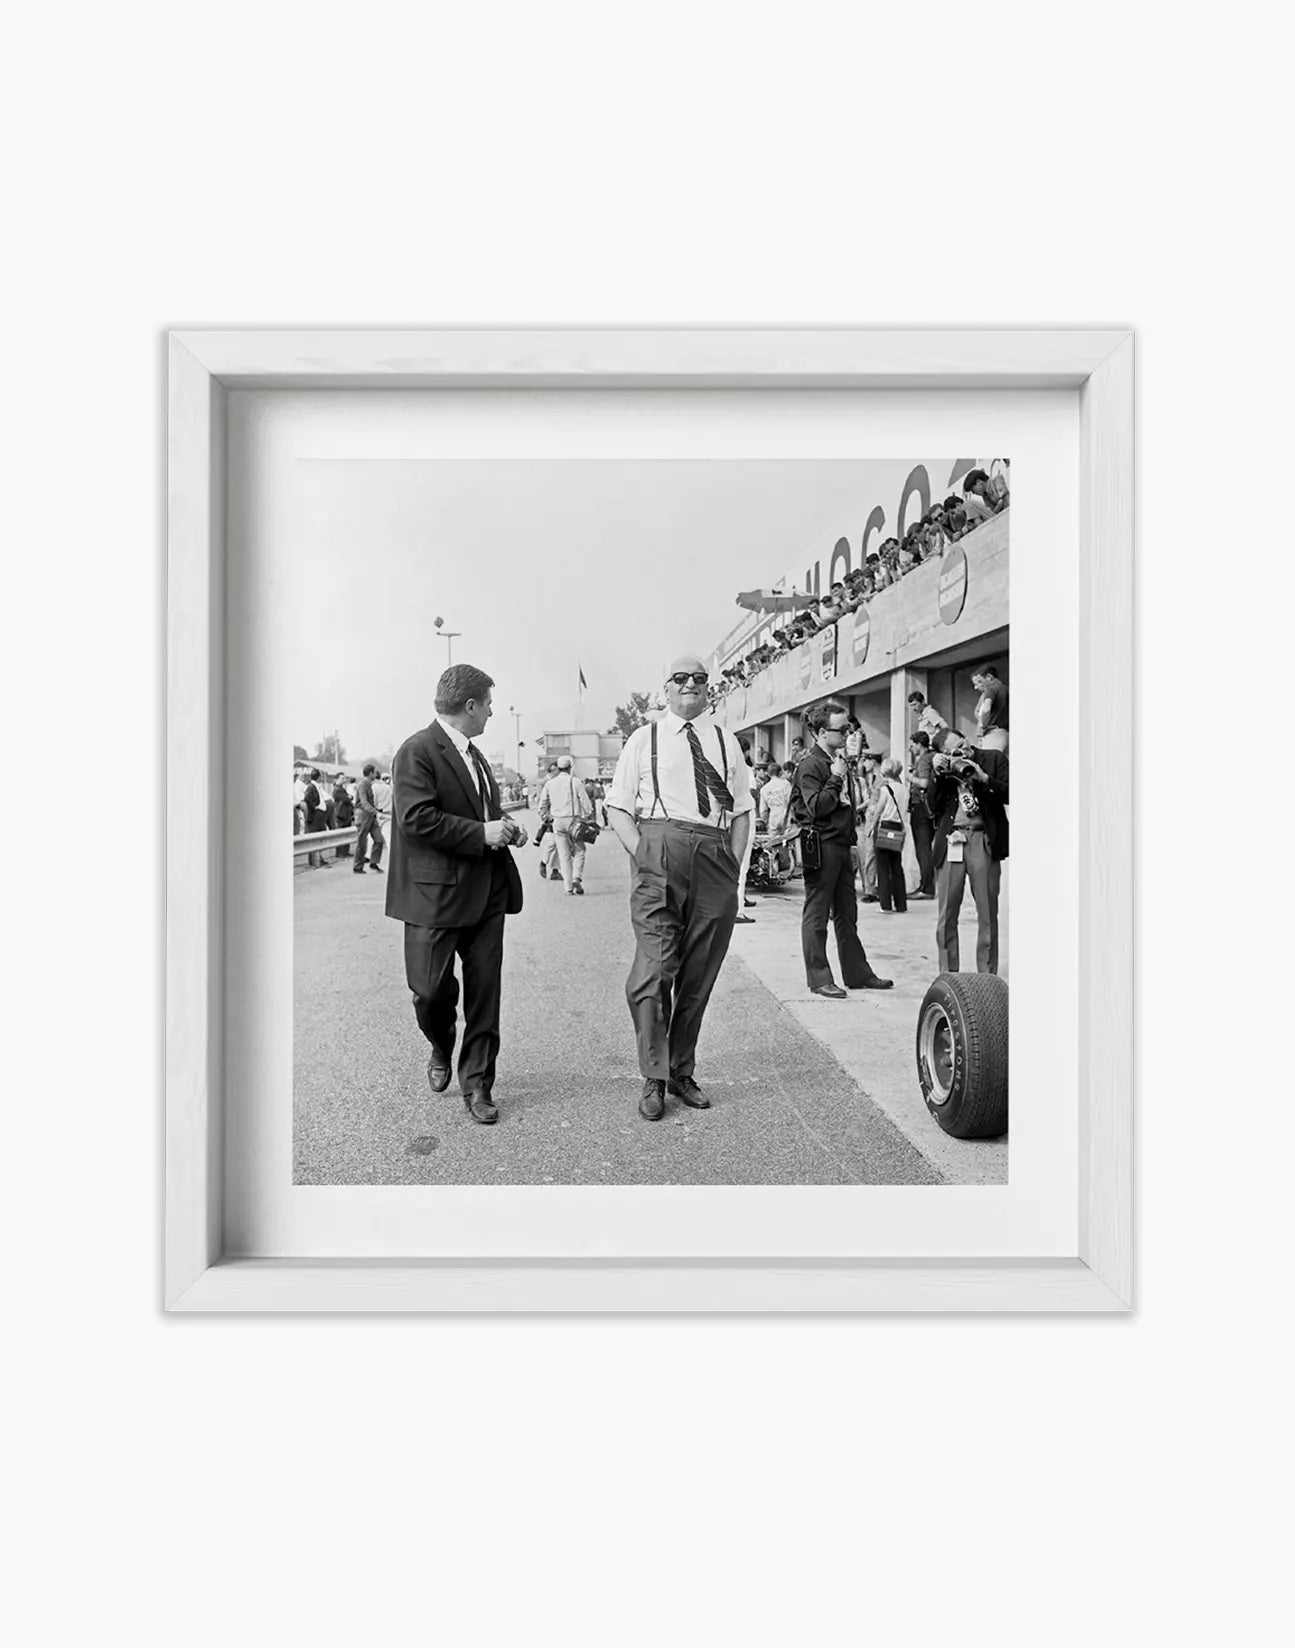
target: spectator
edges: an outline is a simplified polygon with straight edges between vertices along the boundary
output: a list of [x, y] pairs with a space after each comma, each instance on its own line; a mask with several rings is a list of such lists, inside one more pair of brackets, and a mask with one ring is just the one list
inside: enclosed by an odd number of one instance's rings
[[963, 480], [963, 505], [969, 521], [973, 526], [1008, 507], [1009, 495], [1004, 484], [1001, 489], [995, 487], [984, 469], [974, 469]]
[[[354, 811], [357, 834], [355, 862], [352, 873], [361, 874], [368, 868], [382, 875], [381, 859], [385, 845], [385, 838], [379, 816], [379, 806], [374, 781], [377, 771], [375, 763], [365, 763], [361, 778], [357, 784]], [[371, 853], [367, 850], [371, 841], [372, 845]]]
[[765, 820], [769, 835], [781, 835], [785, 830], [792, 797], [792, 781], [796, 768], [790, 761], [783, 768], [772, 773], [760, 791], [758, 802], [760, 817]]
[[934, 822], [931, 814], [929, 797], [934, 774], [931, 750], [931, 738], [925, 730], [918, 730], [911, 735], [910, 748], [909, 813], [911, 835], [918, 868], [918, 887], [911, 895], [915, 899], [932, 899], [934, 895], [934, 867], [932, 853]]
[[[540, 873], [542, 879], [558, 879], [560, 874], [557, 845], [553, 837], [553, 821], [548, 795], [548, 784], [559, 774], [558, 760], [548, 762], [546, 782], [540, 793], [538, 808], [541, 820], [541, 826], [536, 837], [536, 846], [541, 849]], [[547, 845], [543, 845], [546, 834], [549, 838]]]
[[[352, 799], [343, 775], [339, 773], [333, 791], [333, 810], [335, 827], [341, 829], [351, 829], [354, 817], [354, 809]], [[337, 857], [344, 858], [351, 856], [351, 849], [349, 843], [338, 846]]]
[[543, 806], [552, 822], [553, 837], [561, 875], [569, 896], [584, 896], [583, 875], [586, 852], [586, 844], [574, 833], [577, 824], [593, 816], [593, 803], [583, 783], [573, 774], [571, 757], [562, 755], [557, 762], [557, 771], [545, 786]]
[[971, 678], [973, 687], [979, 695], [974, 714], [978, 730], [980, 748], [1004, 752], [1008, 751], [1008, 689], [998, 676], [996, 668], [990, 663], [973, 670]]
[[933, 747], [937, 735], [948, 730], [948, 723], [932, 706], [928, 705], [922, 691], [913, 691], [908, 696], [908, 704], [911, 713], [917, 717], [917, 729], [926, 733]]
[[750, 739], [739, 735], [738, 744], [747, 767], [752, 791], [752, 819], [740, 865], [738, 888], [738, 913], [736, 923], [751, 924], [756, 919], [743, 914], [745, 908], [754, 907], [757, 901], [747, 896], [746, 885], [754, 839], [754, 819], [758, 801], [751, 772], [753, 765]]
[[973, 751], [959, 733], [945, 732], [938, 742], [931, 802], [936, 821], [933, 856], [936, 868], [938, 901], [936, 939], [940, 972], [960, 971], [958, 918], [966, 882], [970, 882], [978, 916], [977, 971], [996, 973], [998, 968], [998, 908], [1002, 862], [1008, 855], [1008, 755], [995, 750]]
[[856, 834], [856, 856], [862, 903], [874, 903], [879, 901], [879, 881], [875, 843], [867, 823], [869, 810], [873, 804], [876, 787], [879, 779], [882, 754], [865, 749], [860, 754], [856, 784], [859, 806], [858, 828]]
[[[903, 864], [903, 852], [908, 830], [907, 820], [909, 801], [908, 791], [900, 779], [901, 765], [891, 757], [881, 762], [866, 820], [866, 827], [871, 838], [877, 877], [878, 896], [882, 913], [906, 913], [907, 897]], [[898, 825], [900, 832], [897, 842], [892, 841], [892, 830], [884, 827]]]
[[[306, 834], [323, 833], [327, 828], [327, 817], [321, 793], [322, 775], [318, 768], [310, 770], [303, 794], [303, 800]], [[329, 862], [321, 852], [308, 854], [308, 863], [313, 867], [327, 866]]]
[[983, 510], [985, 516], [1000, 513], [1009, 506], [1010, 496], [1005, 476], [992, 479], [984, 469], [971, 470], [963, 481], [964, 504], [972, 516]]
[[804, 759], [807, 752], [804, 739], [800, 737], [793, 737], [790, 748], [790, 765], [794, 768], [798, 767], [800, 762]]
[[968, 516], [962, 500], [956, 494], [952, 494], [945, 499], [943, 507], [944, 536], [951, 542], [956, 541], [965, 535], [970, 526]]
[[585, 786], [591, 800], [594, 804], [595, 816], [601, 813], [601, 822], [603, 827], [609, 827], [605, 805], [605, 788], [599, 779], [596, 777], [586, 782]]

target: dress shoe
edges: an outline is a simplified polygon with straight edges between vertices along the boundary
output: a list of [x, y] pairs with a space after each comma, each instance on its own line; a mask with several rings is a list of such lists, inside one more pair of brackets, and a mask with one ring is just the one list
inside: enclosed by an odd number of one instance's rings
[[893, 987], [893, 980], [880, 977], [874, 974], [860, 984], [851, 988], [866, 990], [885, 990]]
[[573, 891], [578, 896], [585, 896], [585, 892], [583, 885], [580, 881], [576, 881], [573, 886]]
[[489, 1092], [484, 1090], [477, 1090], [464, 1093], [464, 1104], [472, 1120], [483, 1125], [492, 1125], [498, 1121], [498, 1111]]
[[744, 905], [747, 907], [754, 907], [758, 902], [754, 899], [748, 897], [744, 899]]
[[654, 1121], [661, 1120], [665, 1112], [665, 1081], [648, 1078], [644, 1082], [638, 1106], [639, 1113], [645, 1120]]
[[735, 923], [742, 924], [754, 924], [756, 919], [745, 915], [738, 915], [735, 919]]
[[426, 1068], [429, 1084], [433, 1093], [441, 1093], [448, 1087], [451, 1074], [450, 1060], [434, 1045]]
[[703, 1109], [710, 1108], [710, 1103], [692, 1078], [671, 1076], [668, 1083], [668, 1091], [688, 1106], [695, 1109]]
[[353, 874], [360, 875], [366, 873], [365, 866], [355, 866], [353, 869]]
[[373, 873], [382, 874], [384, 873], [381, 867], [378, 864], [372, 863], [367, 868]]
[[835, 984], [830, 984], [812, 988], [812, 993], [829, 999], [838, 1000], [848, 999], [846, 990]]
[[541, 861], [539, 868], [541, 879], [547, 879], [548, 872], [545, 864]]

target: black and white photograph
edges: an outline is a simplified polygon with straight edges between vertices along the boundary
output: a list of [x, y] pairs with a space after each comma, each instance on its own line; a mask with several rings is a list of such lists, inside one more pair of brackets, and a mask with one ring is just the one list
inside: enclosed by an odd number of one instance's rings
[[1002, 1185], [1008, 1183], [1009, 773], [1010, 751], [1009, 458], [873, 458], [850, 461], [303, 460], [295, 467], [290, 594], [271, 616], [289, 665], [293, 748], [283, 750], [283, 836], [291, 768], [294, 981], [293, 1182], [299, 1185]]

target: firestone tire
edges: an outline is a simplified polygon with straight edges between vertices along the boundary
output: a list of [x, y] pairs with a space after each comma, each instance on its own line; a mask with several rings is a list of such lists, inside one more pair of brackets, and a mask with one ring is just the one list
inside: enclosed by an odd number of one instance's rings
[[999, 1138], [1008, 1128], [1008, 985], [995, 975], [978, 973], [943, 973], [930, 985], [919, 1012], [916, 1035], [916, 1055], [919, 1080], [927, 1107], [944, 1132], [961, 1139]]

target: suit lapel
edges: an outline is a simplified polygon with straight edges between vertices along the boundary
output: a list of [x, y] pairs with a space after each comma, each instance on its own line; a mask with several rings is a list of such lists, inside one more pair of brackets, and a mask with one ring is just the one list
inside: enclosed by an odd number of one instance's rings
[[470, 770], [470, 758], [463, 757], [438, 722], [433, 729], [438, 744], [460, 784], [465, 802], [469, 809], [468, 816], [479, 819], [483, 817], [480, 790], [475, 773]]

